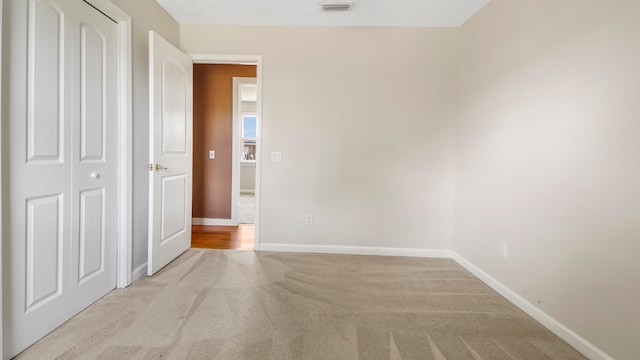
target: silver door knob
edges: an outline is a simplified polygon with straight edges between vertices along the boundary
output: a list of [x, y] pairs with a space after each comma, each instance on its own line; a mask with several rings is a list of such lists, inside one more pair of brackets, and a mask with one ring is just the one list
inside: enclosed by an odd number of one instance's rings
[[99, 173], [95, 172], [93, 172], [89, 174], [90, 178], [94, 179], [98, 179], [100, 177]]

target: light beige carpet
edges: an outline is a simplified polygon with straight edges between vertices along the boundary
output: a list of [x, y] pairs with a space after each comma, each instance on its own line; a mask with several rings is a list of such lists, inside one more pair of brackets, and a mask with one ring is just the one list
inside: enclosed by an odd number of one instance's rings
[[36, 359], [344, 359], [388, 360], [431, 359], [435, 360], [522, 359], [585, 359], [580, 354], [451, 260], [385, 257], [267, 253], [191, 249], [152, 278], [141, 279], [128, 288], [114, 291], [18, 356], [19, 360]]
[[241, 193], [239, 198], [238, 205], [238, 219], [240, 224], [253, 224], [255, 221], [255, 195], [252, 193]]

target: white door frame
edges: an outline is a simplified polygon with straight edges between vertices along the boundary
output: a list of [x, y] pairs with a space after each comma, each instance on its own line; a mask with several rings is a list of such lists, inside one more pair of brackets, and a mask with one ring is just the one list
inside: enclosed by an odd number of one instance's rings
[[[4, 204], [2, 195], [4, 186], [4, 181], [0, 181], [0, 358], [4, 358], [4, 338], [3, 331], [4, 325], [3, 318], [4, 310], [2, 298], [4, 297], [3, 290], [3, 253], [2, 249], [4, 245], [3, 226], [3, 216], [2, 208], [4, 208]], [[3, 0], [0, 0], [0, 149], [2, 149], [2, 127], [4, 127], [4, 119], [5, 117], [2, 111], [3, 96], [3, 75], [4, 71], [3, 66], [3, 51], [2, 53], [3, 45], [2, 36], [3, 20]], [[0, 156], [0, 179], [4, 179], [3, 172], [2, 156]]]
[[118, 89], [119, 93], [118, 150], [118, 187], [117, 191], [118, 197], [117, 266], [116, 284], [118, 288], [124, 288], [131, 284], [132, 264], [132, 153], [132, 72], [131, 17], [109, 0], [83, 0], [113, 20], [118, 24], [119, 39], [118, 48]]
[[[259, 233], [260, 209], [260, 194], [261, 164], [263, 160], [264, 154], [262, 154], [262, 132], [261, 134], [262, 125], [262, 55], [256, 55], [199, 54], [188, 54], [193, 60], [194, 64], [224, 64], [247, 65], [256, 65], [257, 99], [256, 104], [257, 126], [256, 153], [258, 154], [256, 162], [255, 217], [254, 244], [254, 250], [259, 252], [260, 248]], [[234, 136], [234, 148], [233, 150], [236, 155], [233, 161], [233, 165], [238, 167], [235, 173], [239, 176], [239, 162], [238, 147]], [[233, 183], [239, 187], [239, 177], [233, 181]], [[232, 207], [234, 206], [233, 201], [237, 203], [238, 199], [234, 200], [234, 193], [232, 193]]]
[[[235, 217], [237, 223], [239, 224], [238, 205], [242, 189], [241, 185], [242, 181], [242, 169], [243, 165], [241, 157], [244, 145], [242, 132], [244, 127], [243, 116], [249, 114], [257, 117], [256, 111], [243, 111], [242, 106], [243, 101], [241, 97], [243, 85], [251, 84], [257, 87], [256, 81], [256, 77], [238, 77], [234, 76], [232, 79], [233, 85], [233, 120], [234, 134], [233, 145], [238, 153], [236, 157], [234, 153], [234, 160], [233, 169], [238, 174], [235, 178], [232, 197], [236, 197], [233, 200], [236, 205], [233, 216]], [[253, 191], [255, 194], [255, 170], [254, 171], [254, 187]], [[253, 167], [255, 168], [255, 161]]]

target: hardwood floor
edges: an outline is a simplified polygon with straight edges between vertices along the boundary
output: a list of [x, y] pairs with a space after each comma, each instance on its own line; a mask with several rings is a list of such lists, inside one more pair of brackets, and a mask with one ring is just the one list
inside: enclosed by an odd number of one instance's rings
[[197, 248], [220, 249], [254, 250], [254, 224], [242, 224], [238, 226], [214, 226], [192, 225], [192, 235], [191, 248]]

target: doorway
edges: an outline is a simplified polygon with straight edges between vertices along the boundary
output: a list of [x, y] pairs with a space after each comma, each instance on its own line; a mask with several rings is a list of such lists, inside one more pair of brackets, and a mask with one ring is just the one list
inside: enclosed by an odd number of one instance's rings
[[234, 126], [239, 127], [239, 132], [238, 143], [240, 154], [239, 164], [240, 168], [239, 173], [239, 187], [240, 195], [237, 197], [238, 219], [239, 224], [248, 228], [248, 225], [253, 225], [255, 221], [255, 185], [256, 163], [258, 155], [256, 149], [257, 115], [256, 111], [257, 91], [256, 79], [245, 77], [233, 77], [233, 108]]
[[[258, 81], [260, 67], [257, 61], [199, 59], [194, 55], [194, 126], [193, 203], [192, 247], [222, 249], [235, 249], [248, 250], [257, 249], [256, 242], [257, 226], [259, 157], [259, 134], [260, 112]], [[239, 86], [238, 79], [249, 80], [253, 88], [244, 88]]]

